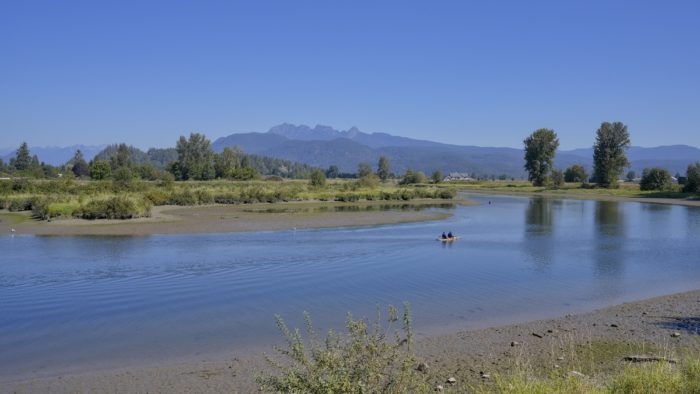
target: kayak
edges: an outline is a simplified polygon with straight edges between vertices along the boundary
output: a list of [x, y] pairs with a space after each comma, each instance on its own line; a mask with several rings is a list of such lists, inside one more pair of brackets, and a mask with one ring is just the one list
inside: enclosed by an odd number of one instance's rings
[[441, 237], [436, 239], [437, 241], [446, 242], [451, 242], [459, 239], [462, 237], [456, 236], [449, 238], [441, 238]]

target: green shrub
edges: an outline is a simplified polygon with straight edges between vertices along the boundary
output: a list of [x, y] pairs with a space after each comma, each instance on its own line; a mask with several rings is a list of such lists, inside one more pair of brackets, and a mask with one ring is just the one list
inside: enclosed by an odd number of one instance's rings
[[436, 198], [445, 199], [453, 199], [455, 198], [457, 194], [456, 190], [452, 189], [439, 189], [438, 191], [437, 189], [435, 196]]
[[374, 174], [370, 173], [370, 174], [364, 176], [358, 179], [355, 183], [358, 188], [374, 188], [378, 187], [380, 180], [378, 176]]
[[286, 348], [277, 350], [282, 359], [278, 360], [266, 355], [266, 359], [279, 373], [275, 375], [259, 376], [257, 382], [270, 392], [299, 393], [391, 393], [397, 392], [420, 393], [431, 391], [426, 375], [416, 370], [416, 358], [412, 349], [413, 337], [409, 307], [405, 304], [401, 330], [395, 330], [393, 340], [386, 336], [391, 333], [391, 325], [399, 320], [393, 306], [389, 310], [389, 328], [383, 328], [380, 315], [378, 310], [376, 321], [372, 324], [364, 320], [356, 320], [349, 314], [346, 325], [348, 333], [344, 335], [329, 331], [324, 341], [320, 341], [316, 334], [308, 314], [304, 313], [307, 338], [306, 342], [298, 328], [291, 332], [280, 316], [276, 316], [277, 325], [285, 339], [287, 344]]
[[93, 200], [89, 202], [81, 208], [81, 216], [85, 219], [128, 219], [146, 215], [151, 207], [146, 204], [141, 206], [129, 198], [121, 196], [116, 196], [107, 199]]
[[31, 191], [30, 182], [26, 179], [21, 178], [19, 179], [14, 179], [12, 182], [12, 189], [14, 192], [21, 193], [27, 193]]
[[12, 212], [23, 211], [27, 211], [32, 209], [32, 205], [33, 199], [30, 197], [17, 197], [6, 200], [7, 209]]
[[171, 196], [167, 193], [161, 190], [150, 190], [145, 194], [145, 198], [153, 205], [156, 206], [167, 205], [170, 201]]
[[194, 192], [198, 204], [210, 204], [214, 203], [214, 198], [212, 194], [206, 190], [201, 190], [201, 189]]
[[214, 196], [214, 202], [218, 204], [236, 204], [240, 203], [240, 196], [234, 193], [224, 193], [218, 194]]
[[173, 192], [170, 196], [168, 203], [171, 205], [178, 205], [182, 206], [197, 205], [197, 198], [190, 190], [184, 190], [179, 192]]
[[311, 187], [316, 187], [320, 188], [325, 186], [326, 182], [326, 178], [325, 174], [322, 170], [318, 169], [315, 169], [311, 174], [309, 183]]
[[49, 197], [36, 197], [32, 202], [32, 212], [34, 216], [39, 219], [46, 219], [50, 217], [49, 210], [49, 206], [52, 201]]
[[0, 195], [4, 195], [8, 194], [13, 191], [12, 190], [12, 181], [8, 180], [0, 180]]
[[359, 200], [360, 199], [359, 195], [352, 193], [347, 193], [343, 194], [340, 194], [335, 196], [335, 201], [346, 202], [355, 202]]
[[74, 216], [80, 213], [80, 204], [73, 202], [54, 202], [48, 204], [47, 209], [47, 214], [46, 218], [56, 218], [60, 217], [69, 218]]

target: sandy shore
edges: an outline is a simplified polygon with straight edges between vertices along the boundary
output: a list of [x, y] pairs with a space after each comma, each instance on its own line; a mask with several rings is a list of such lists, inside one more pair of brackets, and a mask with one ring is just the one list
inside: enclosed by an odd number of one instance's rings
[[[700, 352], [700, 290], [623, 304], [583, 314], [565, 316], [558, 318], [419, 339], [417, 346], [419, 356], [429, 365], [428, 374], [435, 385], [450, 377], [456, 377], [457, 383], [449, 392], [465, 392], [471, 385], [489, 383], [492, 379], [482, 379], [482, 373], [492, 376], [519, 368], [532, 371], [536, 374], [546, 375], [554, 370], [569, 371], [574, 370], [592, 376], [599, 376], [624, 365], [624, 356], [641, 354], [676, 357], [681, 360], [690, 355], [698, 357]], [[124, 393], [216, 393], [223, 392], [246, 393], [259, 391], [253, 378], [265, 365], [260, 356], [238, 356], [233, 353], [229, 359], [135, 368], [129, 368], [78, 375], [58, 376], [18, 381], [6, 381], [0, 384], [2, 392], [21, 393], [49, 392], [54, 393]]]
[[474, 203], [462, 200], [414, 200], [406, 202], [395, 202], [379, 201], [352, 203], [328, 202], [299, 202], [268, 204], [216, 205], [184, 207], [172, 206], [159, 206], [152, 209], [151, 217], [125, 220], [102, 220], [62, 219], [51, 221], [38, 221], [31, 218], [30, 213], [0, 213], [0, 234], [7, 234], [14, 228], [16, 234], [51, 235], [141, 235], [239, 232], [315, 228], [380, 225], [445, 219], [451, 214], [422, 208], [455, 204], [467, 205]]

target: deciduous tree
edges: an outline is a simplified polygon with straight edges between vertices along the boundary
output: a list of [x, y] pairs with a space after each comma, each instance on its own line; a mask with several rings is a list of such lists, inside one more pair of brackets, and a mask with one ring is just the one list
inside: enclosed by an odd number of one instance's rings
[[177, 166], [179, 170], [180, 179], [185, 180], [189, 179], [200, 180], [205, 180], [212, 179], [215, 175], [214, 169], [212, 161], [213, 153], [211, 149], [210, 142], [203, 134], [197, 133], [191, 133], [188, 139], [183, 136], [178, 140], [176, 148], [178, 155]]
[[626, 150], [630, 145], [630, 137], [626, 126], [621, 122], [603, 122], [597, 132], [593, 158], [594, 164], [594, 170], [593, 177], [596, 183], [607, 188], [617, 187], [617, 183], [625, 168], [630, 166], [626, 156]]
[[372, 169], [370, 164], [368, 163], [360, 163], [358, 166], [358, 177], [361, 178], [369, 175], [372, 174]]
[[378, 168], [377, 175], [380, 179], [380, 180], [384, 182], [385, 181], [389, 178], [390, 174], [390, 168], [389, 159], [385, 156], [381, 156], [379, 159], [378, 164]]
[[686, 176], [686, 182], [683, 189], [684, 192], [695, 193], [700, 193], [700, 162], [688, 165]]
[[103, 180], [109, 178], [111, 171], [110, 165], [107, 161], [103, 160], [95, 159], [90, 166], [90, 177], [94, 180]]
[[654, 168], [644, 168], [642, 176], [640, 183], [640, 190], [667, 190], [671, 188], [672, 184], [672, 178], [670, 173], [665, 169], [656, 167]]
[[432, 175], [431, 178], [433, 183], [437, 183], [435, 184], [442, 182], [443, 179], [442, 174], [440, 170], [435, 170]]
[[321, 187], [325, 186], [326, 182], [326, 177], [323, 171], [319, 169], [315, 169], [311, 174], [310, 179], [310, 185], [314, 187]]
[[542, 186], [553, 167], [554, 158], [559, 145], [559, 141], [555, 132], [550, 129], [543, 128], [535, 131], [524, 140], [525, 152], [525, 168], [528, 172], [528, 179], [532, 182], [534, 186]]
[[564, 176], [564, 180], [567, 182], [587, 182], [588, 176], [583, 166], [575, 164], [566, 169]]

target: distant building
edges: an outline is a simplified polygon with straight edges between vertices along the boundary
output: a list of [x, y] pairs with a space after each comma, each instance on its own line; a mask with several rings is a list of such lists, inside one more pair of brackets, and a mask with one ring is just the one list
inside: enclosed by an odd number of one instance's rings
[[447, 182], [454, 181], [467, 181], [476, 180], [467, 173], [461, 173], [453, 172], [451, 173], [445, 177], [443, 181]]

